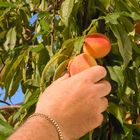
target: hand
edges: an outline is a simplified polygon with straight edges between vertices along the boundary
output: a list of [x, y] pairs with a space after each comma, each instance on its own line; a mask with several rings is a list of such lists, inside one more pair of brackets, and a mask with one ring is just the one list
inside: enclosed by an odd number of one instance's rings
[[76, 139], [82, 136], [93, 129], [102, 124], [103, 118], [102, 112], [103, 112], [107, 109], [108, 103], [107, 98], [106, 100], [105, 96], [108, 95], [111, 90], [111, 88], [110, 84], [106, 80], [102, 80], [106, 75], [106, 71], [104, 67], [100, 66], [94, 66], [78, 74], [71, 77], [67, 74], [57, 80], [45, 90], [43, 94], [41, 95], [37, 104], [36, 111], [34, 112], [38, 113], [42, 113], [50, 116], [57, 121], [60, 126], [63, 135], [65, 140], [71, 140]]

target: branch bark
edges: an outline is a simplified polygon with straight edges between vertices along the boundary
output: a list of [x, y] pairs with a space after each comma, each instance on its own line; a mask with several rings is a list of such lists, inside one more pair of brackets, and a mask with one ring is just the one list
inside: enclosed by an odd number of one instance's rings
[[18, 109], [22, 106], [20, 105], [11, 105], [9, 106], [4, 106], [0, 107], [0, 110], [8, 110], [11, 109], [9, 110], [14, 109]]

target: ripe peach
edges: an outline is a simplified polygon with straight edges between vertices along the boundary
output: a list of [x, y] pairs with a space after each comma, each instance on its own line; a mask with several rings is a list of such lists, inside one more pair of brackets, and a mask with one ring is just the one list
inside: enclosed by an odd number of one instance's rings
[[69, 62], [68, 66], [68, 70], [71, 76], [83, 71], [84, 70], [92, 66], [93, 66], [97, 65], [96, 60], [92, 57], [84, 53], [81, 54], [77, 56], [72, 60]]
[[88, 35], [85, 39], [83, 47], [83, 52], [90, 55], [95, 58], [101, 58], [105, 56], [110, 52], [111, 48], [111, 44], [108, 38], [104, 35], [100, 33], [93, 33], [95, 34]]
[[135, 32], [139, 34], [140, 34], [140, 21], [136, 22], [134, 26], [135, 26]]

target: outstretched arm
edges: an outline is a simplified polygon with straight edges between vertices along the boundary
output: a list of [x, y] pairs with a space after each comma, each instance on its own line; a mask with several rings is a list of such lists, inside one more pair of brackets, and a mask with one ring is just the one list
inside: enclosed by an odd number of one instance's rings
[[[48, 87], [40, 97], [37, 105], [35, 113], [40, 113], [49, 116], [55, 120], [58, 124], [62, 133], [64, 140], [73, 140], [78, 138], [84, 135], [88, 132], [102, 124], [103, 118], [102, 114], [107, 108], [108, 102], [105, 96], [109, 94], [111, 88], [110, 84], [106, 80], [102, 80], [106, 75], [106, 71], [104, 67], [98, 66], [94, 66], [78, 74], [71, 77], [67, 75], [64, 76], [55, 81], [53, 84]], [[17, 139], [24, 140], [59, 140], [59, 138], [55, 127], [48, 121], [41, 117], [37, 116], [29, 119], [7, 140], [19, 140]]]

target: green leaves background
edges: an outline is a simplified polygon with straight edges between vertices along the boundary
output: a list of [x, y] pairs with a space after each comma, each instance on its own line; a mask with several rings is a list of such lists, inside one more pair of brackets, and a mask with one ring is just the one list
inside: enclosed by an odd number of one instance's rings
[[[19, 109], [0, 109], [0, 131], [0, 139], [4, 139], [13, 132], [15, 128], [19, 127], [22, 122], [33, 112], [40, 93], [55, 80], [61, 76], [67, 69], [68, 61], [73, 57], [81, 52], [85, 35], [96, 31], [104, 34], [110, 38], [112, 46], [112, 50], [108, 56], [98, 61], [98, 63], [106, 67], [108, 71], [107, 79], [112, 83], [112, 93], [108, 96], [109, 102], [109, 107], [107, 111], [104, 115], [105, 117], [104, 123], [97, 129], [81, 138], [81, 140], [89, 140], [93, 139], [98, 140], [135, 140], [139, 139], [140, 133], [140, 121], [137, 119], [140, 114], [140, 55], [140, 47], [136, 44], [140, 39], [140, 35], [135, 32], [134, 25], [140, 18], [140, 8], [139, 1], [135, 0], [78, 0], [49, 1], [45, 0], [28, 0], [30, 1], [22, 0], [0, 0], [0, 86], [6, 90], [5, 99], [10, 98], [14, 95], [20, 83], [21, 84], [25, 97], [24, 101], [21, 105]], [[38, 17], [36, 21], [33, 25], [29, 26], [29, 18], [38, 12]], [[41, 35], [41, 39], [37, 40], [38, 35]]]

